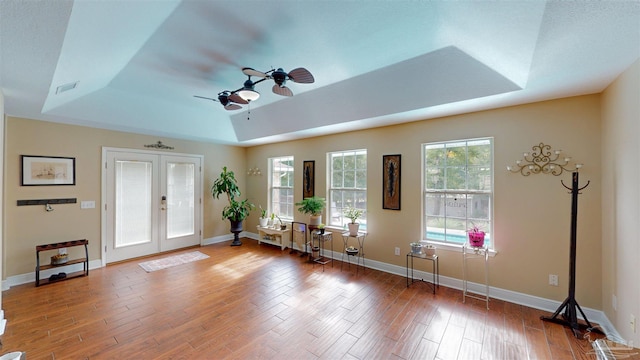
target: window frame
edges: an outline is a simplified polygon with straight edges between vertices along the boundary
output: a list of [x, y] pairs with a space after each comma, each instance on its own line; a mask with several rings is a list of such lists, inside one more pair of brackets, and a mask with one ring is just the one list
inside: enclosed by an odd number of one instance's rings
[[[284, 221], [293, 221], [295, 213], [294, 197], [295, 191], [295, 157], [292, 155], [287, 155], [268, 158], [268, 198], [267, 200], [268, 204], [267, 209], [269, 217], [273, 212], [277, 215]], [[273, 179], [274, 165], [277, 160], [281, 163], [285, 161], [291, 161], [290, 169], [291, 173], [290, 180], [290, 186], [273, 186]], [[278, 200], [278, 205], [285, 203], [286, 206], [291, 208], [291, 215], [283, 215], [275, 212], [275, 207], [276, 203], [274, 199], [274, 191], [284, 190], [282, 189], [289, 190], [290, 194], [290, 201], [283, 202]]]
[[[338, 207], [333, 204], [333, 196], [335, 192], [340, 192], [343, 199], [346, 192], [354, 192], [354, 201], [360, 200], [364, 202], [364, 207], [360, 206], [355, 206], [363, 210], [363, 214], [357, 221], [360, 225], [360, 231], [367, 232], [367, 211], [368, 201], [367, 197], [368, 167], [368, 152], [365, 147], [364, 149], [360, 149], [333, 151], [327, 153], [327, 192], [328, 196], [327, 203], [327, 217], [326, 222], [327, 226], [346, 230], [350, 220], [342, 215], [342, 210], [346, 207]], [[343, 161], [342, 187], [334, 186], [334, 165], [333, 161], [336, 155], [341, 155], [343, 159], [345, 155], [352, 155], [356, 156], [365, 155], [364, 168], [358, 166], [357, 158], [354, 162], [354, 168], [346, 170], [354, 173], [353, 186], [344, 186], [345, 178], [345, 170]], [[359, 182], [357, 174], [364, 172], [364, 181]], [[358, 186], [359, 183], [364, 185], [364, 187]]]
[[[487, 216], [489, 225], [480, 228], [488, 234], [487, 242], [488, 248], [492, 256], [496, 254], [495, 247], [495, 235], [494, 230], [495, 220], [494, 216], [495, 192], [495, 171], [494, 160], [495, 156], [494, 145], [495, 141], [493, 137], [482, 137], [476, 138], [431, 142], [421, 144], [422, 166], [422, 177], [421, 182], [422, 190], [421, 223], [421, 240], [431, 243], [443, 248], [454, 249], [460, 250], [466, 242], [466, 231], [464, 232], [465, 242], [447, 241], [442, 239], [430, 238], [428, 235], [427, 220], [428, 216], [427, 205], [427, 196], [430, 194], [441, 194], [446, 201], [447, 195], [458, 194], [465, 195], [466, 207], [467, 210], [469, 203], [468, 195], [487, 195], [489, 204]], [[464, 142], [465, 152], [464, 172], [465, 174], [465, 189], [448, 189], [444, 187], [441, 189], [428, 189], [427, 178], [428, 167], [427, 160], [427, 147], [442, 146], [446, 149], [447, 145], [459, 144]], [[489, 165], [488, 173], [490, 184], [488, 190], [469, 189], [469, 143], [480, 141], [489, 141]], [[472, 225], [472, 218], [466, 210], [465, 211], [464, 222], [465, 220], [467, 231]], [[446, 178], [447, 163], [445, 162], [441, 167], [444, 172], [443, 178]], [[481, 181], [480, 177], [474, 180]]]

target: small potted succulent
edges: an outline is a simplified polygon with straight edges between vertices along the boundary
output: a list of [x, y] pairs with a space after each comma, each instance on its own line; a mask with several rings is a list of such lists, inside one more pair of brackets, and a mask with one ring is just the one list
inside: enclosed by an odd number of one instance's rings
[[348, 223], [349, 231], [349, 232], [351, 236], [357, 236], [358, 234], [359, 226], [360, 224], [356, 222], [363, 214], [365, 210], [355, 208], [353, 207], [348, 207], [344, 212], [345, 217], [350, 219], [351, 221], [352, 222]]
[[411, 249], [411, 253], [415, 255], [419, 255], [423, 254], [423, 244], [419, 242], [411, 242], [410, 245]]
[[485, 232], [481, 230], [475, 225], [472, 225], [474, 226], [470, 229], [469, 229], [467, 233], [468, 233], [469, 245], [473, 247], [480, 247], [484, 246], [485, 236]]
[[325, 232], [325, 224], [322, 223], [318, 225], [318, 230], [320, 234], [324, 234]]

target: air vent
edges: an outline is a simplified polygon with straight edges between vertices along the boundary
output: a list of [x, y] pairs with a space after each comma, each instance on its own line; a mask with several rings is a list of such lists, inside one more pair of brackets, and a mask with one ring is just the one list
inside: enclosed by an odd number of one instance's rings
[[70, 83], [64, 85], [58, 86], [56, 90], [56, 94], [59, 94], [76, 88], [78, 84], [77, 80], [76, 82]]

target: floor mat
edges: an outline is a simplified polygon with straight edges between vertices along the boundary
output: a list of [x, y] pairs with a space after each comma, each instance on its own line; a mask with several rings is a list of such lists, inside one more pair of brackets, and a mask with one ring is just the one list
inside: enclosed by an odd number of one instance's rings
[[164, 258], [148, 261], [140, 263], [139, 264], [145, 271], [150, 272], [167, 268], [200, 260], [204, 259], [209, 258], [209, 256], [198, 251], [191, 252], [175, 255], [169, 256]]

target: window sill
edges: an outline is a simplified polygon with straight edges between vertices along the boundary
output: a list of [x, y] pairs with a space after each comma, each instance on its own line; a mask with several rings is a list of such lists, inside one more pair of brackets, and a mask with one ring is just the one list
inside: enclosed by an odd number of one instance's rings
[[[422, 240], [421, 242], [436, 246], [437, 249], [439, 249], [456, 252], [462, 253], [462, 249], [463, 245], [457, 244], [450, 244], [441, 242], [426, 240]], [[499, 252], [494, 249], [489, 249], [489, 256], [491, 257], [495, 257], [498, 253]]]

